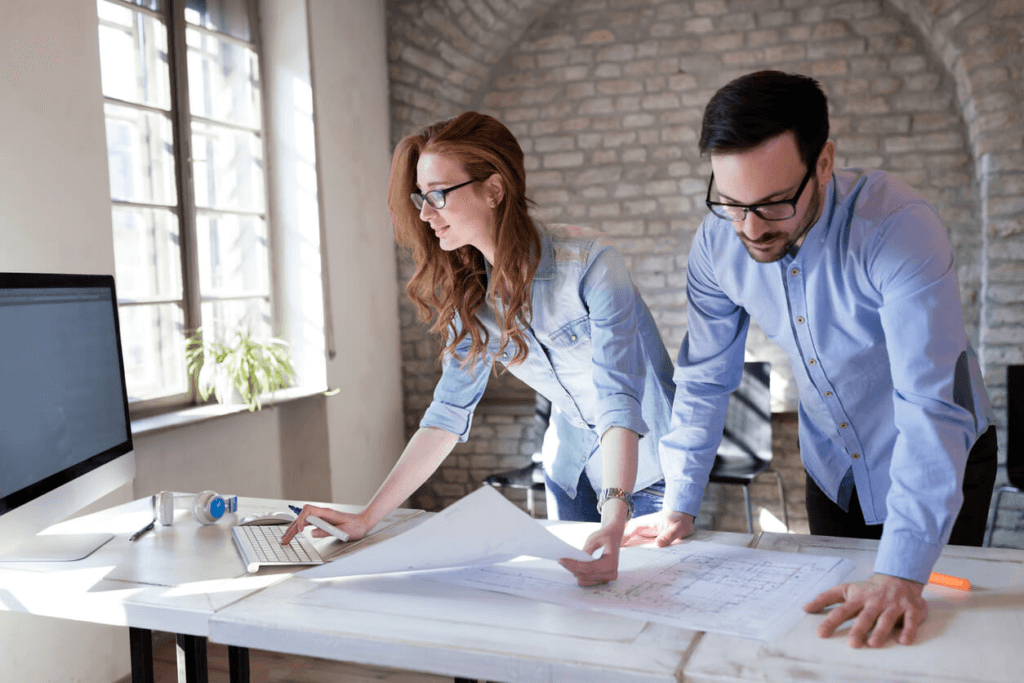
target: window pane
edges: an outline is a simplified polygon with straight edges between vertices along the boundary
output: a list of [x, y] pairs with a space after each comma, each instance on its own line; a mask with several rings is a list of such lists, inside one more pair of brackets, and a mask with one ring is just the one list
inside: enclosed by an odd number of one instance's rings
[[251, 42], [252, 31], [245, 0], [186, 0], [185, 18], [186, 22], [230, 35], [241, 40]]
[[185, 393], [188, 389], [185, 367], [183, 310], [180, 305], [170, 304], [152, 305], [120, 306], [119, 313], [128, 393], [131, 400], [140, 400]]
[[186, 33], [188, 44], [189, 105], [193, 115], [255, 128], [260, 128], [260, 87], [256, 54], [253, 50], [234, 43], [221, 40], [190, 28]]
[[246, 294], [256, 294], [265, 296], [269, 294], [269, 273], [267, 228], [265, 220], [254, 216], [198, 214], [197, 219], [197, 239], [200, 281], [200, 290], [203, 297], [234, 297]]
[[193, 123], [192, 130], [193, 174], [196, 206], [202, 208], [214, 208], [260, 212], [264, 211], [264, 184], [261, 139], [255, 134], [204, 123]]
[[163, 109], [170, 109], [170, 88], [166, 26], [160, 20], [102, 0], [98, 3], [102, 86], [104, 96]]
[[173, 211], [167, 210], [114, 206], [112, 212], [116, 271], [119, 297], [123, 300], [170, 299], [183, 299], [179, 226], [178, 217]]
[[202, 324], [204, 332], [210, 338], [223, 340], [240, 330], [249, 330], [256, 338], [268, 338], [271, 333], [271, 316], [269, 299], [263, 298], [222, 301], [211, 301], [202, 303]]
[[172, 127], [170, 119], [165, 115], [107, 103], [105, 107], [108, 154], [110, 170], [111, 198], [117, 200], [156, 204], [173, 205], [177, 202], [174, 167]]

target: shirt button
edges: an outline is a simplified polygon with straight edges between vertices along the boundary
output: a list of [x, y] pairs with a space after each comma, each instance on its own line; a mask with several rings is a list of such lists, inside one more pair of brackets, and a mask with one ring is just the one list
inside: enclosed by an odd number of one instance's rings
[[830, 397], [834, 394], [830, 391], [827, 391], [823, 393], [825, 397]]
[[855, 460], [860, 458], [860, 454], [858, 453], [853, 453], [851, 457]]
[[843, 422], [839, 424], [840, 428], [841, 429], [845, 429], [848, 427], [848, 423], [844, 422]]
[[796, 322], [799, 324], [803, 324], [805, 321], [804, 317], [800, 316], [799, 315], [796, 319]]
[[812, 358], [808, 360], [808, 364], [813, 366], [817, 364], [817, 361], [814, 359]]
[[791, 275], [794, 276], [798, 275], [799, 273], [799, 269], [797, 268], [793, 268], [791, 271]]
[[570, 339], [571, 341], [575, 341], [577, 340], [577, 336], [575, 335], [571, 335]]

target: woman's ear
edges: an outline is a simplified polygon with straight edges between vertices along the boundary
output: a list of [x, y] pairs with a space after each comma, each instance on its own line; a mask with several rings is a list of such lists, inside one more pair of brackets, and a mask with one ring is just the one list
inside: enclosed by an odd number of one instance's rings
[[495, 207], [502, 202], [504, 195], [504, 190], [502, 180], [499, 174], [494, 173], [483, 182], [484, 192], [488, 198], [490, 207]]

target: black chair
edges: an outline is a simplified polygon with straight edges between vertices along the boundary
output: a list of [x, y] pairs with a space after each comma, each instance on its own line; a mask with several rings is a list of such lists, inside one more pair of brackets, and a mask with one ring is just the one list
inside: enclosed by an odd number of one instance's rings
[[535, 496], [539, 493], [543, 496], [545, 489], [545, 483], [542, 464], [539, 460], [540, 445], [550, 421], [551, 407], [550, 401], [537, 393], [534, 416], [534, 433], [538, 443], [538, 449], [533, 461], [528, 465], [515, 470], [490, 475], [483, 480], [484, 483], [496, 488], [525, 489], [527, 493], [527, 508], [531, 517], [535, 516]]
[[739, 387], [730, 397], [721, 444], [709, 477], [710, 483], [742, 485], [746, 509], [748, 533], [753, 533], [753, 524], [749, 488], [754, 479], [762, 473], [774, 475], [777, 481], [783, 511], [784, 525], [789, 528], [788, 514], [783, 479], [779, 472], [770, 468], [772, 457], [772, 438], [770, 398], [770, 362], [746, 362], [744, 366], [742, 379]]
[[[1008, 365], [1007, 370], [1007, 423], [1006, 468], [1009, 484], [999, 488], [996, 494], [994, 509], [993, 528], [1002, 495], [1007, 492], [1020, 494], [1024, 493], [1024, 445], [1021, 441], [1021, 429], [1024, 424], [1024, 365]], [[990, 529], [986, 545], [991, 545], [991, 537], [994, 529]]]

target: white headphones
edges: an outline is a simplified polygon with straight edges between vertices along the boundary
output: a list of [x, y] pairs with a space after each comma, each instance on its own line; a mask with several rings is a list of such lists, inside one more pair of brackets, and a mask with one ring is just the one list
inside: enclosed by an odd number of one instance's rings
[[[227, 512], [237, 512], [237, 496], [223, 496], [211, 490], [207, 490], [195, 495], [191, 510], [194, 518], [200, 525], [207, 525], [215, 523]], [[164, 491], [153, 497], [158, 520], [163, 526], [169, 526], [173, 524], [174, 512], [174, 498], [183, 496], [175, 496], [170, 492]]]
[[207, 490], [198, 494], [193, 502], [192, 511], [193, 516], [200, 524], [205, 525], [215, 523], [227, 512], [235, 512], [237, 508], [237, 496], [224, 497], [211, 490]]

